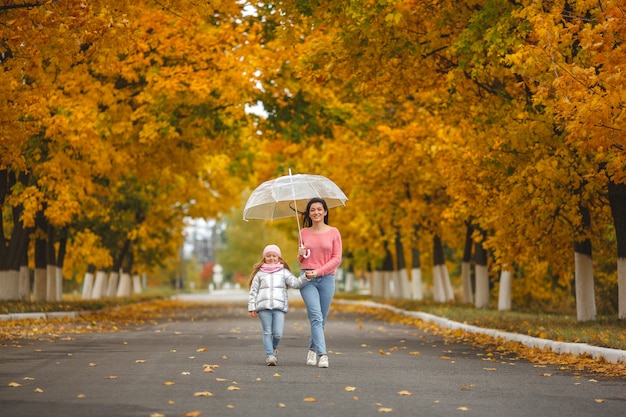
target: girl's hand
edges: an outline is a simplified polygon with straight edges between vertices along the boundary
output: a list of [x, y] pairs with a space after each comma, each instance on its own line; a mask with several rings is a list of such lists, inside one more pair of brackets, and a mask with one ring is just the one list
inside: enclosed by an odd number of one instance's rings
[[305, 271], [305, 276], [309, 279], [311, 279], [317, 277], [317, 271], [315, 270], [309, 270]]
[[251, 316], [251, 317], [256, 318], [257, 316], [257, 312], [255, 311], [251, 311], [249, 312]]

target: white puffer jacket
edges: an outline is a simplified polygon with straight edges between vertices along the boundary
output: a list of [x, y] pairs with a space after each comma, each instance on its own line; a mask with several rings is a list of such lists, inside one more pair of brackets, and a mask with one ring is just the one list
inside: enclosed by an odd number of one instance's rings
[[304, 275], [297, 277], [290, 271], [285, 268], [284, 268], [272, 273], [258, 271], [252, 281], [249, 294], [248, 305], [248, 311], [272, 310], [276, 309], [288, 312], [288, 301], [287, 286], [294, 288], [301, 288], [309, 282]]

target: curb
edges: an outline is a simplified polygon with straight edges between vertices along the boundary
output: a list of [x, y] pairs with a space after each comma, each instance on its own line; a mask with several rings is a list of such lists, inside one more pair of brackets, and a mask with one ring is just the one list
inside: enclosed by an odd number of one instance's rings
[[69, 312], [56, 312], [40, 313], [42, 312], [26, 313], [0, 314], [0, 321], [28, 320], [43, 320], [63, 318], [76, 318], [85, 313], [81, 312], [71, 311]]
[[371, 302], [357, 302], [346, 300], [336, 300], [333, 301], [339, 304], [354, 305], [364, 305], [370, 307], [388, 310], [398, 314], [408, 316], [446, 328], [454, 330], [458, 329], [471, 333], [487, 335], [497, 339], [503, 339], [507, 341], [517, 342], [531, 348], [548, 349], [557, 354], [562, 354], [587, 355], [595, 359], [602, 359], [612, 363], [621, 363], [626, 362], [626, 350], [600, 347], [589, 345], [584, 343], [560, 342], [508, 332], [491, 329], [487, 329], [454, 321], [426, 313], [408, 311], [382, 304]]

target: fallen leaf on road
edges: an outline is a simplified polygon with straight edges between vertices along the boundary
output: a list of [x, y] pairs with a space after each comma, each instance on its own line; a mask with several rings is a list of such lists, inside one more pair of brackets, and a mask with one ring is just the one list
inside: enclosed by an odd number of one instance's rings
[[204, 352], [208, 351], [208, 348], [204, 347], [205, 348], [200, 348], [196, 349], [196, 352]]
[[275, 377], [279, 377], [283, 376], [279, 373], [276, 373], [272, 375]]
[[38, 393], [42, 393], [44, 392], [43, 389], [40, 388], [38, 387], [33, 391]]
[[350, 386], [346, 386], [344, 389], [345, 391], [350, 392], [355, 391], [356, 389], [356, 387]]
[[286, 405], [283, 403], [278, 403], [278, 407], [281, 408], [286, 408]]
[[163, 414], [159, 413], [153, 413], [149, 416], [152, 417], [167, 417]]
[[177, 351], [174, 349], [169, 350], [170, 353], [174, 353]]
[[98, 365], [95, 363], [89, 363], [90, 368], [91, 367], [94, 367]]
[[498, 369], [496, 368], [482, 368], [486, 371], [495, 371]]
[[164, 385], [168, 386], [175, 385], [175, 382], [169, 381], [167, 381], [163, 383]]
[[317, 399], [316, 399], [312, 397], [306, 397], [305, 399], [304, 397], [304, 402], [317, 402]]
[[227, 360], [229, 358], [225, 355], [223, 355], [222, 358], [223, 360]]
[[593, 379], [589, 379], [588, 382], [599, 382], [597, 380]]
[[86, 395], [81, 393], [82, 394], [79, 394], [78, 393], [77, 398], [82, 399], [82, 398], [86, 398]]
[[386, 407], [382, 407], [378, 409], [378, 412], [385, 413], [391, 412], [394, 410], [391, 408]]
[[181, 372], [181, 375], [188, 375], [192, 374], [188, 371], [185, 371]]
[[227, 379], [223, 378], [216, 378], [216, 381], [221, 382], [227, 381]]
[[175, 331], [174, 333], [175, 335], [179, 335], [183, 333], [179, 331]]
[[399, 395], [404, 396], [410, 396], [414, 395], [410, 392], [406, 390], [402, 390], [396, 393]]
[[541, 373], [540, 376], [546, 377], [550, 377], [554, 374], [550, 373]]
[[134, 361], [136, 362], [134, 363], [144, 363], [147, 361], [139, 359]]
[[32, 381], [36, 379], [32, 377], [25, 377], [22, 379], [27, 380], [29, 380]]
[[595, 399], [593, 400], [597, 403], [602, 403], [606, 401], [603, 399]]
[[207, 391], [202, 391], [200, 392], [195, 392], [194, 395], [195, 397], [206, 396], [213, 396], [213, 394], [211, 392]]
[[240, 388], [235, 386], [229, 386], [227, 389], [227, 390], [232, 391], [240, 390]]
[[468, 390], [474, 388], [475, 384], [467, 384], [469, 385], [465, 385], [460, 388], [462, 390]]
[[108, 376], [106, 376], [105, 379], [118, 379], [118, 376], [112, 375]]
[[420, 355], [420, 352], [418, 351], [413, 351], [409, 352], [409, 355]]
[[462, 411], [469, 411], [469, 408], [464, 406], [461, 406], [457, 408], [457, 410]]
[[197, 417], [201, 415], [203, 411], [197, 410], [195, 411], [188, 412], [183, 414], [183, 417]]

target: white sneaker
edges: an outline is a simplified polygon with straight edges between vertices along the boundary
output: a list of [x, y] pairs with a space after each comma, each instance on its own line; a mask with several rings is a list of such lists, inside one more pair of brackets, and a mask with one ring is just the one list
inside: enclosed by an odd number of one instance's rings
[[265, 362], [267, 366], [276, 366], [277, 364], [277, 360], [276, 356], [272, 355], [267, 356], [267, 357]]
[[329, 366], [328, 356], [326, 355], [321, 355], [319, 358], [318, 368], [328, 368]]
[[315, 351], [309, 350], [307, 354], [307, 357], [306, 364], [311, 366], [315, 366], [317, 363], [317, 356]]

